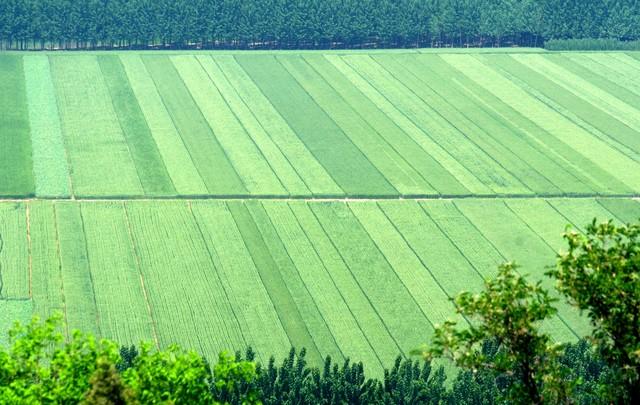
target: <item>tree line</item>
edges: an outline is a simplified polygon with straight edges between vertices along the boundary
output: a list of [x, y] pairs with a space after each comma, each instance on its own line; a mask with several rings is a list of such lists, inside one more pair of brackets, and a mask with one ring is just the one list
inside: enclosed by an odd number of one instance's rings
[[542, 46], [544, 41], [554, 39], [605, 38], [628, 41], [640, 39], [640, 5], [637, 0], [250, 0], [2, 0], [0, 4], [0, 47], [7, 49], [106, 49], [116, 48], [135, 49], [159, 48], [182, 49], [292, 49], [437, 47]]

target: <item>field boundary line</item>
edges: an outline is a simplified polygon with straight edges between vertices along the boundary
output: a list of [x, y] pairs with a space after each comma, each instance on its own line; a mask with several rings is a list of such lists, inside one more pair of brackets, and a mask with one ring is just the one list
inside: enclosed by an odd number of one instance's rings
[[124, 213], [130, 244], [136, 262], [136, 266], [140, 277], [140, 281], [144, 298], [149, 316], [150, 317], [154, 341], [156, 348], [160, 348], [158, 335], [156, 322], [153, 313], [150, 301], [149, 300], [142, 270], [142, 266], [133, 235], [131, 224], [125, 202], [122, 200], [122, 209]]
[[30, 207], [29, 202], [26, 202], [25, 205], [26, 229], [27, 244], [28, 252], [28, 296], [31, 300], [33, 298], [32, 289], [32, 276], [33, 272], [32, 268], [33, 268], [32, 264], [33, 260], [32, 253], [32, 245], [30, 225]]
[[640, 193], [634, 193], [626, 194], [622, 193], [604, 194], [591, 193], [587, 194], [557, 194], [536, 194], [532, 195], [524, 194], [465, 195], [434, 195], [430, 194], [420, 195], [395, 196], [389, 195], [355, 196], [339, 196], [329, 195], [307, 196], [250, 195], [246, 196], [234, 195], [193, 195], [159, 196], [91, 196], [64, 198], [38, 197], [31, 197], [17, 198], [12, 196], [4, 197], [0, 196], [0, 203], [10, 203], [38, 201], [63, 202], [99, 202], [128, 201], [132, 202], [173, 201], [291, 201], [324, 202], [390, 201], [406, 201], [473, 200], [523, 200], [590, 199], [627, 199], [640, 200]]
[[51, 204], [56, 238], [56, 247], [58, 259], [58, 268], [60, 275], [60, 285], [62, 302], [64, 314], [64, 324], [65, 334], [68, 339], [69, 336], [69, 325], [67, 311], [67, 304], [64, 286], [64, 278], [62, 270], [63, 265], [62, 260], [62, 256], [61, 249], [59, 228], [56, 208], [56, 204], [55, 202]]

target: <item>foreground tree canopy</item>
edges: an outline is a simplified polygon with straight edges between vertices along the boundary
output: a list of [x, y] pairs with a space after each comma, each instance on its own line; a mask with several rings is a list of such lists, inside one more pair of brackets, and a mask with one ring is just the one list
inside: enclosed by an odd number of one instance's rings
[[221, 48], [291, 48], [445, 46], [477, 46], [506, 45], [539, 46], [547, 39], [591, 38], [640, 39], [640, 14], [635, 0], [348, 0], [153, 0], [5, 0], [0, 3], [0, 39], [5, 47], [22, 48], [56, 47], [89, 48], [93, 47], [167, 45], [177, 48], [192, 47]]

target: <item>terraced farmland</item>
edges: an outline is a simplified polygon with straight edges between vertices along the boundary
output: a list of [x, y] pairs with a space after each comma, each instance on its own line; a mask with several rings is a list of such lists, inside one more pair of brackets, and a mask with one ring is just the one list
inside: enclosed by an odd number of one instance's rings
[[[306, 347], [312, 362], [327, 356], [363, 360], [374, 373], [427, 340], [435, 325], [454, 315], [449, 298], [464, 289], [478, 289], [503, 261], [515, 259], [538, 280], [563, 244], [561, 234], [568, 223], [580, 228], [595, 218], [625, 223], [640, 218], [640, 67], [638, 55], [619, 53], [427, 53], [415, 52], [331, 53], [199, 53], [0, 54], [0, 185], [0, 328], [14, 320], [63, 312], [69, 332], [76, 327], [127, 344], [147, 340], [161, 347], [175, 342], [213, 356], [221, 349], [241, 349], [250, 344], [261, 357], [285, 354], [291, 346]], [[572, 340], [589, 332], [588, 323], [566, 304], [559, 304], [559, 315], [545, 326], [557, 340]]]

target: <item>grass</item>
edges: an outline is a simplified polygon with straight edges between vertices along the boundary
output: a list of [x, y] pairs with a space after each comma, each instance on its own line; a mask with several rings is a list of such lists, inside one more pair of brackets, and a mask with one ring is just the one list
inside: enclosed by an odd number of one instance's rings
[[0, 54], [0, 111], [3, 111], [0, 115], [0, 196], [32, 196], [35, 192], [35, 184], [33, 176], [31, 155], [32, 151], [29, 135], [30, 130], [25, 85], [25, 77], [23, 71], [23, 58], [19, 56], [13, 56]]

